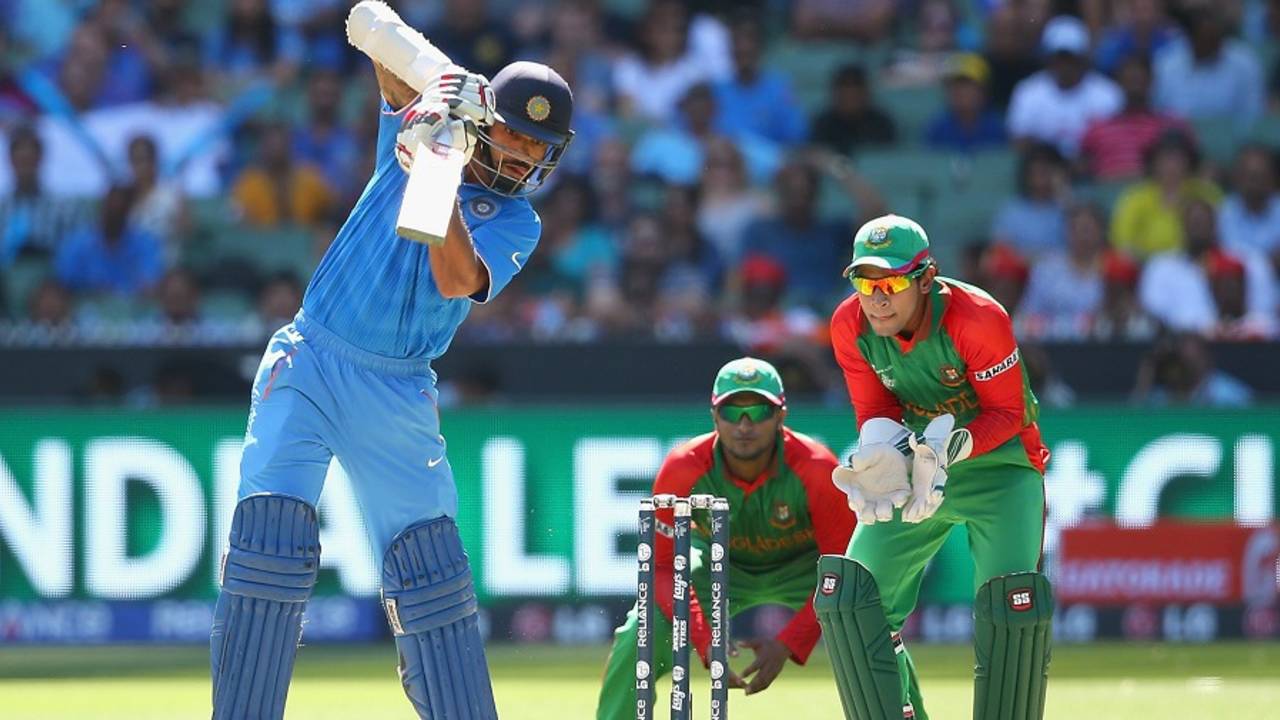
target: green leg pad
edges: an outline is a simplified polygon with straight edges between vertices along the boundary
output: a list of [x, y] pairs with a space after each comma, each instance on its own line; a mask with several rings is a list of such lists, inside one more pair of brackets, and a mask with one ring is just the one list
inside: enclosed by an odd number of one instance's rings
[[994, 578], [980, 588], [975, 599], [975, 665], [974, 720], [1040, 720], [1043, 716], [1051, 651], [1053, 600], [1050, 584], [1040, 573], [1019, 573]]
[[895, 651], [895, 644], [873, 575], [863, 565], [840, 555], [822, 555], [818, 562], [818, 586], [814, 598], [814, 608], [822, 629], [826, 648], [830, 656], [846, 718], [850, 720], [900, 720], [904, 717], [902, 683]]

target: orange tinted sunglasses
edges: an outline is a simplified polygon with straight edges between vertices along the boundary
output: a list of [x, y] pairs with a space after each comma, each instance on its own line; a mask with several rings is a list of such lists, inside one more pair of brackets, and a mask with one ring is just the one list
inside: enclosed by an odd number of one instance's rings
[[927, 264], [904, 275], [894, 275], [875, 279], [856, 276], [851, 276], [850, 280], [855, 290], [862, 295], [870, 296], [874, 294], [875, 290], [880, 289], [885, 295], [893, 295], [908, 289], [916, 278], [920, 277], [927, 268]]

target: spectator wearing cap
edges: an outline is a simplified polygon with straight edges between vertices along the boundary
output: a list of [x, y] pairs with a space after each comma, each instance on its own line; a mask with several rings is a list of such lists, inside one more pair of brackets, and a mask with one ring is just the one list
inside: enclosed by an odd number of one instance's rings
[[783, 307], [783, 299], [787, 293], [787, 273], [785, 267], [775, 259], [762, 255], [748, 255], [738, 267], [735, 273], [739, 287], [739, 301], [725, 324], [725, 334], [746, 351], [761, 354], [771, 354], [783, 351], [797, 342], [814, 343], [823, 342], [825, 330], [821, 318], [812, 310], [803, 306]]
[[1095, 205], [1075, 205], [1067, 213], [1067, 240], [1065, 249], [1048, 253], [1033, 265], [1026, 290], [1015, 316], [1019, 330], [1031, 337], [1080, 340], [1087, 336], [1091, 322], [1103, 304], [1104, 284], [1103, 271], [1107, 256], [1106, 219], [1103, 210]]
[[[1256, 336], [1271, 336], [1275, 333], [1277, 293], [1275, 274], [1268, 261], [1253, 253], [1232, 254], [1222, 250], [1218, 242], [1215, 211], [1210, 203], [1197, 199], [1190, 199], [1184, 203], [1182, 215], [1186, 241], [1185, 249], [1160, 254], [1150, 259], [1143, 270], [1139, 285], [1139, 297], [1146, 312], [1170, 329], [1181, 332], [1195, 332], [1207, 336], [1223, 334], [1229, 326], [1233, 335], [1244, 332]], [[1233, 302], [1233, 282], [1243, 281], [1243, 303]], [[1219, 306], [1219, 300], [1226, 300], [1226, 307]]]
[[293, 223], [302, 226], [316, 226], [331, 219], [336, 206], [336, 195], [319, 170], [308, 163], [300, 162], [293, 156], [287, 127], [282, 124], [272, 124], [264, 127], [259, 140], [258, 161], [246, 169], [237, 180], [232, 190], [232, 196], [248, 224], [267, 227]]
[[1015, 249], [1003, 243], [993, 243], [984, 250], [979, 261], [980, 284], [1003, 306], [1011, 311], [1018, 307], [1028, 282], [1030, 267], [1026, 259]]
[[1108, 250], [1103, 257], [1101, 273], [1103, 282], [1102, 304], [1089, 329], [1091, 339], [1102, 342], [1147, 340], [1155, 336], [1157, 329], [1155, 322], [1144, 312], [1137, 296], [1137, 286], [1142, 266], [1120, 251]]
[[1075, 158], [1080, 140], [1090, 122], [1119, 113], [1123, 105], [1123, 95], [1115, 83], [1091, 68], [1089, 56], [1090, 39], [1088, 31], [1082, 20], [1069, 16], [1058, 16], [1047, 22], [1042, 37], [1042, 47], [1047, 59], [1047, 67], [1019, 83], [1014, 92], [1007, 119], [1009, 133], [1018, 144], [1025, 145], [1036, 140], [1054, 144], [1065, 156]]
[[1150, 102], [1151, 80], [1151, 68], [1148, 60], [1142, 55], [1133, 55], [1122, 62], [1117, 71], [1117, 79], [1124, 94], [1125, 104], [1121, 112], [1111, 117], [1095, 120], [1088, 125], [1081, 142], [1080, 164], [1085, 173], [1100, 181], [1112, 181], [1139, 177], [1143, 171], [1143, 155], [1162, 135], [1175, 130], [1191, 135], [1191, 129], [1184, 121], [1170, 114], [1153, 109]]
[[1018, 171], [1018, 194], [1006, 200], [997, 212], [992, 225], [991, 236], [997, 242], [1008, 244], [1023, 255], [1034, 259], [1050, 251], [1061, 250], [1064, 246], [1066, 197], [1070, 191], [1068, 165], [1055, 146], [1044, 143], [1038, 143], [1029, 147], [1020, 160]]
[[829, 105], [815, 118], [810, 135], [813, 142], [837, 153], [847, 155], [862, 147], [892, 144], [896, 138], [896, 128], [890, 115], [873, 104], [865, 70], [859, 65], [845, 65], [838, 69], [832, 79]]
[[1232, 184], [1233, 192], [1225, 198], [1219, 209], [1218, 224], [1223, 247], [1230, 251], [1250, 250], [1269, 257], [1274, 267], [1280, 270], [1280, 197], [1276, 185], [1276, 156], [1268, 146], [1250, 143], [1240, 150], [1234, 163]]
[[1117, 73], [1120, 67], [1130, 59], [1136, 57], [1150, 63], [1157, 52], [1178, 37], [1178, 31], [1167, 15], [1164, 0], [1130, 0], [1118, 9], [1125, 11], [1122, 20], [1106, 29], [1099, 40], [1095, 54], [1096, 67], [1102, 72], [1109, 74]]
[[838, 264], [847, 244], [849, 229], [846, 224], [822, 220], [817, 214], [817, 200], [820, 178], [817, 169], [805, 160], [797, 159], [790, 162], [779, 171], [774, 182], [778, 204], [777, 215], [753, 223], [746, 229], [744, 254], [758, 254], [774, 259], [785, 268], [788, 278], [789, 297], [796, 301], [825, 309], [837, 288], [839, 278], [833, 278], [827, 269]]
[[979, 55], [966, 53], [952, 56], [945, 71], [946, 109], [930, 123], [926, 131], [925, 142], [935, 149], [966, 152], [1004, 145], [1007, 139], [1002, 115], [988, 105], [987, 87], [990, 71], [987, 62]]
[[1166, 134], [1148, 149], [1144, 156], [1146, 179], [1128, 188], [1117, 201], [1112, 219], [1111, 239], [1115, 246], [1141, 259], [1157, 253], [1178, 250], [1183, 247], [1182, 205], [1195, 198], [1216, 206], [1222, 197], [1221, 190], [1211, 181], [1197, 175], [1200, 162], [1199, 155], [1189, 137], [1182, 133], [1174, 131]]
[[757, 20], [747, 15], [739, 15], [731, 26], [731, 50], [734, 68], [732, 77], [713, 84], [717, 105], [716, 126], [719, 132], [730, 137], [749, 135], [785, 147], [795, 146], [803, 141], [807, 133], [807, 120], [792, 91], [790, 80], [781, 73], [761, 67], [763, 44], [762, 32]]
[[59, 247], [54, 264], [55, 275], [64, 286], [75, 292], [110, 292], [126, 295], [135, 295], [151, 288], [164, 272], [163, 251], [160, 241], [152, 235], [129, 225], [128, 218], [133, 200], [131, 191], [122, 185], [109, 190], [101, 205], [99, 223], [73, 234]]
[[47, 192], [42, 181], [43, 144], [35, 130], [29, 126], [18, 126], [9, 136], [9, 162], [12, 168], [13, 186], [12, 192], [0, 198], [0, 269], [11, 263], [23, 254], [52, 255], [69, 233], [86, 222], [89, 217], [87, 204], [77, 200], [53, 196]]
[[1216, 3], [1206, 3], [1186, 13], [1185, 36], [1172, 43], [1158, 54], [1155, 61], [1155, 102], [1157, 107], [1189, 119], [1217, 119], [1230, 122], [1240, 129], [1249, 128], [1265, 111], [1265, 89], [1261, 66], [1253, 50], [1243, 41], [1228, 38], [1227, 22], [1222, 7]]

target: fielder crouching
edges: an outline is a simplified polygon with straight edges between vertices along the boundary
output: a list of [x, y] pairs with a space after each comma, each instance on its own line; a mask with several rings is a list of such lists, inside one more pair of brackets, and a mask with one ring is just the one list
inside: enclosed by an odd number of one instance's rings
[[[743, 357], [727, 364], [717, 373], [710, 401], [714, 431], [694, 438], [671, 451], [660, 468], [652, 492], [683, 497], [702, 494], [726, 498], [729, 503], [729, 573], [728, 606], [731, 615], [762, 604], [784, 604], [797, 612], [776, 637], [747, 639], [738, 644], [754, 651], [755, 659], [739, 672], [729, 672], [729, 685], [751, 694], [767, 689], [789, 661], [804, 665], [822, 633], [814, 614], [812, 572], [819, 553], [840, 552], [847, 543], [856, 521], [841, 492], [829, 481], [837, 460], [824, 445], [785, 426], [787, 413], [781, 377], [769, 362]], [[660, 612], [650, 612], [649, 642], [655, 649], [652, 683], [672, 670], [673, 559], [673, 509], [657, 510], [653, 563], [655, 576], [649, 601]], [[598, 720], [635, 720], [638, 615], [634, 606], [623, 625], [617, 629], [596, 708]], [[694, 510], [689, 639], [706, 666], [711, 637], [704, 604], [711, 596], [708, 557], [710, 527], [707, 510]]]
[[[525, 196], [547, 179], [571, 139], [572, 94], [563, 79], [546, 65], [520, 62], [505, 67], [492, 81], [458, 68], [446, 72], [420, 96], [382, 67], [377, 68], [382, 104], [374, 174], [310, 281], [298, 317], [271, 338], [253, 385], [236, 507], [210, 641], [214, 720], [281, 719], [302, 629], [302, 613], [316, 581], [320, 552], [316, 507], [331, 459], [336, 456], [349, 475], [375, 549], [384, 557], [381, 593], [398, 650], [402, 685], [418, 716], [440, 720], [486, 720], [497, 716], [477, 618], [471, 570], [455, 522], [458, 495], [441, 434], [433, 359], [442, 355], [473, 304], [491, 301], [525, 265], [538, 242], [541, 224]], [[445, 138], [468, 157], [446, 238], [438, 246], [411, 242], [396, 236], [395, 227], [414, 148]]]

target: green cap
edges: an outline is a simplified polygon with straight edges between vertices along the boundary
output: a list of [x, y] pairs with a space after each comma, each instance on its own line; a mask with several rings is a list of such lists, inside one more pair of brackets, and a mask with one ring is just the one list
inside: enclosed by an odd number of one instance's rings
[[781, 378], [776, 368], [766, 361], [749, 357], [744, 357], [729, 362], [718, 371], [713, 387], [711, 402], [713, 406], [717, 406], [730, 396], [742, 392], [755, 393], [765, 398], [775, 405], [780, 406], [785, 405], [785, 396]]
[[852, 260], [843, 273], [848, 278], [858, 266], [870, 266], [884, 269], [896, 273], [907, 273], [929, 259], [929, 241], [923, 228], [913, 220], [901, 216], [889, 214], [869, 221], [860, 228], [854, 238]]

